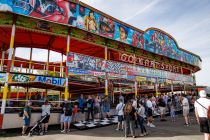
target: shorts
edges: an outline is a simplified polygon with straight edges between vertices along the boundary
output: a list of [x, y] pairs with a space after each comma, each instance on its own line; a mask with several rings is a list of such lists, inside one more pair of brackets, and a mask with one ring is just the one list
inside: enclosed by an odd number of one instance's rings
[[63, 123], [64, 121], [64, 114], [61, 114], [60, 119], [60, 123]]
[[183, 116], [185, 117], [189, 115], [189, 109], [184, 108], [183, 111]]
[[95, 106], [94, 108], [94, 112], [95, 114], [100, 113], [100, 106]]
[[66, 123], [70, 123], [72, 120], [72, 116], [64, 116], [64, 122]]
[[23, 121], [23, 125], [26, 126], [30, 126], [30, 118], [24, 118]]
[[160, 114], [165, 114], [165, 109], [166, 111], [165, 107], [159, 107], [160, 110]]
[[175, 113], [176, 112], [172, 111], [171, 110], [170, 115], [173, 119], [175, 117]]
[[199, 120], [200, 124], [200, 132], [205, 133], [210, 133], [210, 128], [209, 123], [210, 125], [210, 120], [209, 120], [206, 118], [202, 117], [202, 119], [200, 116]]
[[122, 123], [124, 120], [124, 119], [123, 115], [118, 115], [118, 122]]
[[45, 119], [41, 122], [45, 124], [49, 122], [50, 116], [50, 115], [45, 116], [47, 117], [43, 116], [41, 118], [45, 117]]
[[149, 117], [153, 116], [153, 112], [151, 108], [148, 108], [147, 113], [148, 117]]

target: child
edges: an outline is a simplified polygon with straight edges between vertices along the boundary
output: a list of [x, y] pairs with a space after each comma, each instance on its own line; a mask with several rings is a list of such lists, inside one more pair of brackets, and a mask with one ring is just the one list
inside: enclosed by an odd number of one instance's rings
[[172, 120], [170, 121], [175, 122], [175, 108], [173, 104], [171, 104], [170, 109], [170, 115]]
[[75, 104], [73, 110], [73, 121], [76, 122], [77, 122], [78, 116], [78, 106], [79, 105]]

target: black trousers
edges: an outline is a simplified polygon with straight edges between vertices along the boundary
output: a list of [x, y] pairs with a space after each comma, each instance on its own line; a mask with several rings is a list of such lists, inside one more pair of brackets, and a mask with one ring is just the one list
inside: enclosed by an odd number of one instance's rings
[[93, 108], [88, 108], [87, 113], [88, 113], [87, 116], [87, 120], [88, 122], [90, 118], [90, 114], [93, 121], [94, 119], [94, 115], [93, 110], [94, 112]]

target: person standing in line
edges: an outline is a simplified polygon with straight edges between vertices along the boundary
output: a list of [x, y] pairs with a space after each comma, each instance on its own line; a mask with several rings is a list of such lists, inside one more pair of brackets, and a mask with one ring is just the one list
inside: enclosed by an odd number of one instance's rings
[[65, 133], [72, 131], [70, 129], [72, 118], [73, 110], [71, 104], [71, 102], [70, 101], [66, 101], [64, 107], [63, 106], [64, 114], [64, 130], [60, 132]]
[[[137, 104], [138, 100], [138, 99], [134, 97], [133, 96], [132, 105], [135, 109], [137, 112], [137, 110], [138, 102]], [[136, 119], [135, 121], [135, 127], [137, 130], [138, 127], [138, 123]]]
[[208, 99], [206, 98], [207, 94], [206, 96], [206, 91], [202, 90], [199, 93], [200, 98], [195, 101], [194, 105], [195, 109], [195, 113], [197, 121], [200, 126], [200, 132], [203, 133], [204, 133], [204, 140], [210, 140], [210, 113], [209, 115], [210, 111], [210, 99]]
[[139, 136], [144, 136], [148, 135], [148, 133], [144, 125], [144, 121], [146, 117], [145, 112], [144, 103], [140, 102], [139, 104], [139, 108], [137, 110], [138, 118], [137, 119], [139, 123], [141, 131], [141, 135]]
[[135, 131], [134, 124], [135, 126], [134, 122], [137, 118], [136, 110], [135, 109], [132, 105], [132, 101], [128, 101], [125, 106], [124, 109], [125, 125], [125, 139], [128, 135], [129, 129], [133, 138], [137, 137], [135, 135]]
[[82, 93], [78, 99], [78, 103], [79, 103], [78, 107], [79, 107], [81, 113], [83, 114], [84, 112], [84, 106], [85, 100], [83, 95]]
[[120, 99], [119, 102], [116, 107], [116, 111], [118, 116], [118, 124], [116, 130], [119, 131], [120, 129], [120, 124], [121, 126], [121, 130], [123, 130], [124, 126], [124, 115], [123, 110], [125, 105], [124, 104], [122, 99]]
[[185, 121], [185, 125], [188, 126], [189, 126], [190, 121], [189, 123], [190, 120], [189, 119], [189, 108], [190, 110], [189, 105], [188, 99], [187, 99], [185, 94], [183, 94], [181, 95], [181, 99], [183, 110], [183, 114]]
[[110, 117], [110, 113], [109, 115], [110, 109], [110, 100], [108, 96], [105, 96], [103, 100], [103, 112], [105, 113], [105, 117], [108, 118]]
[[26, 135], [26, 131], [27, 129], [30, 125], [31, 111], [31, 102], [28, 102], [24, 108], [23, 111], [23, 122], [22, 135]]
[[147, 108], [147, 118], [148, 116], [147, 120], [148, 120], [147, 126], [151, 127], [155, 127], [155, 125], [153, 123], [153, 108], [152, 103], [150, 99], [152, 98], [150, 97], [149, 96], [146, 102]]
[[88, 110], [87, 114], [88, 112], [87, 117], [87, 121], [89, 121], [90, 117], [91, 114], [91, 118], [94, 122], [94, 111], [93, 113], [94, 109], [94, 102], [91, 96], [92, 95], [88, 95], [87, 104], [87, 112]]
[[78, 120], [78, 105], [76, 104], [74, 104], [73, 113], [73, 121], [75, 124]]
[[96, 118], [99, 119], [100, 119], [100, 100], [99, 96], [95, 96], [97, 97], [94, 99], [94, 109], [95, 107], [94, 111], [95, 109]]
[[63, 101], [60, 107], [62, 108], [61, 110], [60, 121], [61, 127], [61, 131], [65, 130], [64, 129], [64, 113], [63, 106], [64, 108], [65, 103]]
[[174, 122], [175, 122], [175, 107], [173, 103], [170, 105], [170, 113], [171, 121]]
[[42, 118], [45, 117], [45, 118], [42, 122], [42, 129], [43, 133], [47, 133], [48, 131], [48, 125], [50, 117], [50, 111], [52, 107], [51, 104], [49, 104], [48, 100], [45, 100], [44, 105], [42, 105], [41, 109], [42, 107], [42, 116], [41, 114]]
[[164, 97], [165, 96], [161, 95], [158, 101], [159, 108], [160, 110], [160, 114], [161, 120], [159, 121], [166, 121], [165, 117], [166, 103], [165, 102]]

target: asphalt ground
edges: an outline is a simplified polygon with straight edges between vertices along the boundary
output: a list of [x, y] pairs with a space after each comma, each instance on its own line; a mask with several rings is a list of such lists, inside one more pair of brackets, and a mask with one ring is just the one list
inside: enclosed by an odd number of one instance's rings
[[[110, 126], [102, 127], [93, 129], [83, 130], [72, 129], [72, 131], [67, 134], [62, 134], [59, 129], [59, 126], [50, 127], [48, 132], [46, 135], [40, 136], [34, 136], [30, 137], [26, 136], [20, 136], [20, 134], [21, 130], [19, 129], [9, 131], [5, 133], [1, 133], [0, 138], [0, 139], [7, 140], [24, 140], [28, 139], [33, 140], [115, 140], [130, 139], [134, 139], [133, 137], [124, 138], [124, 133], [121, 131], [115, 131], [116, 125], [112, 125]], [[181, 115], [177, 116], [176, 121], [175, 123], [170, 121], [170, 117], [167, 117], [167, 122], [162, 122], [158, 119], [160, 118], [155, 118], [154, 124], [157, 126], [154, 128], [149, 128], [147, 127], [149, 134], [148, 136], [135, 138], [136, 139], [147, 140], [203, 140], [203, 134], [199, 132], [199, 127], [197, 124], [193, 113], [190, 114], [191, 118], [191, 122], [190, 126], [184, 126], [184, 120], [182, 116]], [[140, 134], [140, 129], [136, 129], [136, 135]]]

